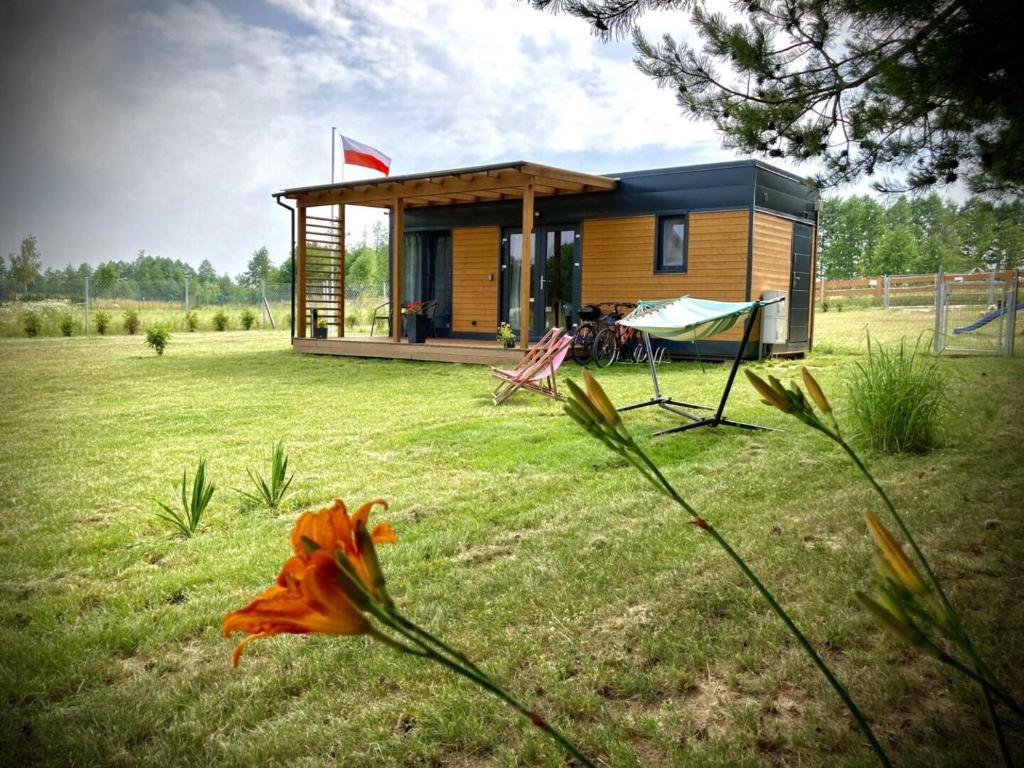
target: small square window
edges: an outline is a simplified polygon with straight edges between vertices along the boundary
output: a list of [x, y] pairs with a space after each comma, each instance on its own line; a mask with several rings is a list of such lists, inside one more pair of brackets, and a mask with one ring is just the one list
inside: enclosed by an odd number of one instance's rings
[[655, 272], [685, 272], [687, 267], [686, 258], [686, 216], [667, 216], [659, 219], [658, 230], [658, 239]]

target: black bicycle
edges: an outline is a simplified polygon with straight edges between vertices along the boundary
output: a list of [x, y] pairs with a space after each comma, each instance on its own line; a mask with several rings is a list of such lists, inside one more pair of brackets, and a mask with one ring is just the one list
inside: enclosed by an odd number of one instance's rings
[[598, 333], [597, 321], [602, 317], [602, 311], [599, 304], [588, 304], [581, 307], [578, 313], [580, 324], [573, 337], [573, 343], [571, 349], [572, 358], [578, 365], [585, 366], [592, 360], [594, 343]]

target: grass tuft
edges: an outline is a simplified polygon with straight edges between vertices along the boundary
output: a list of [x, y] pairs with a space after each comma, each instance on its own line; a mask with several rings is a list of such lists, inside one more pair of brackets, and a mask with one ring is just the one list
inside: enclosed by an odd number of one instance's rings
[[288, 476], [287, 472], [288, 464], [288, 458], [285, 452], [283, 442], [279, 441], [274, 445], [269, 483], [259, 472], [254, 472], [250, 469], [245, 470], [256, 489], [256, 493], [238, 491], [247, 501], [272, 509], [278, 509], [287, 493], [295, 474]]
[[945, 403], [946, 378], [938, 371], [938, 359], [922, 349], [920, 340], [909, 348], [903, 340], [898, 345], [884, 346], [869, 340], [866, 360], [856, 362], [848, 385], [851, 416], [859, 437], [875, 449], [887, 453], [920, 453], [929, 451], [938, 445], [940, 420]]
[[183, 472], [180, 486], [181, 504], [180, 510], [158, 501], [153, 500], [163, 510], [155, 514], [161, 520], [176, 528], [185, 538], [190, 538], [196, 531], [204, 513], [211, 500], [216, 486], [206, 480], [206, 459], [201, 459], [194, 477], [190, 498], [187, 492], [188, 485], [187, 470]]

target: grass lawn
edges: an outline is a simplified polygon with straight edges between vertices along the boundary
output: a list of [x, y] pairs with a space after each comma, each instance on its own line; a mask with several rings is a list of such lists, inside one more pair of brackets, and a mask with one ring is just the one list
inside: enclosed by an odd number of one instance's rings
[[[386, 497], [399, 544], [380, 549], [393, 594], [405, 613], [453, 643], [574, 738], [600, 765], [623, 766], [798, 764], [856, 767], [872, 759], [848, 715], [775, 618], [717, 548], [667, 502], [546, 400], [523, 394], [494, 409], [486, 369], [474, 366], [319, 358], [292, 354], [282, 333], [177, 334], [162, 359], [147, 350], [138, 336], [0, 341], [0, 644], [0, 764], [13, 765], [559, 766], [566, 763], [549, 742], [491, 698], [442, 670], [360, 638], [284, 636], [254, 643], [232, 671], [220, 619], [270, 584], [288, 553], [288, 536], [298, 509]], [[746, 381], [739, 381], [732, 416], [786, 428], [777, 434], [711, 429], [644, 441], [677, 487], [746, 555], [851, 689], [898, 765], [993, 765], [997, 758], [977, 689], [880, 633], [853, 601], [852, 591], [869, 583], [871, 547], [860, 514], [880, 505], [852, 467], [825, 440], [761, 405]], [[987, 657], [1019, 696], [1024, 691], [1023, 463], [1024, 359], [943, 359], [953, 398], [943, 448], [927, 456], [868, 458], [915, 530]], [[149, 496], [172, 501], [173, 483], [203, 455], [218, 489], [197, 537], [183, 541], [155, 519]], [[234, 488], [246, 485], [245, 468], [267, 469], [273, 441], [284, 439], [296, 476], [291, 510], [242, 510]], [[712, 400], [727, 369], [678, 363], [663, 367], [662, 389], [683, 399]], [[610, 394], [620, 405], [648, 395], [645, 370], [622, 366], [600, 374]], [[843, 412], [843, 372], [858, 358], [836, 353], [808, 361]], [[651, 412], [626, 416], [639, 437], [667, 424], [668, 416]], [[754, 365], [763, 374], [797, 377], [799, 362]], [[1024, 760], [1024, 728], [1008, 719], [1011, 747]]]

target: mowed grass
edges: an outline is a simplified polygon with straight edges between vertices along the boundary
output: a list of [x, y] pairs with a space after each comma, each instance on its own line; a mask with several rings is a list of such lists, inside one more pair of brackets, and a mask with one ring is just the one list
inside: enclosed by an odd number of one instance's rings
[[[562, 766], [565, 760], [543, 736], [465, 681], [361, 638], [283, 636], [254, 643], [233, 671], [219, 621], [270, 584], [288, 553], [288, 535], [297, 513], [341, 497], [353, 504], [384, 496], [399, 544], [381, 549], [393, 594], [403, 612], [453, 643], [564, 730], [603, 766], [868, 765], [872, 759], [848, 715], [775, 618], [711, 541], [547, 400], [523, 394], [494, 409], [484, 367], [299, 356], [281, 333], [178, 334], [160, 359], [134, 337], [0, 341], [0, 589], [0, 764], [16, 765]], [[772, 434], [710, 429], [643, 441], [681, 491], [747, 556], [848, 685], [899, 765], [994, 765], [996, 756], [976, 688], [882, 635], [853, 601], [852, 592], [869, 584], [872, 551], [860, 515], [879, 503], [843, 457], [816, 435], [763, 406], [741, 378], [730, 414], [786, 429]], [[868, 458], [902, 509], [989, 659], [1019, 696], [1024, 689], [1024, 650], [1021, 643], [1024, 538], [1020, 359], [942, 359], [954, 398], [941, 449], [925, 456]], [[184, 541], [155, 520], [149, 496], [173, 501], [173, 483], [205, 456], [217, 490], [197, 537]], [[247, 466], [267, 471], [276, 440], [284, 440], [296, 477], [290, 510], [245, 510], [233, 488], [245, 486]], [[679, 363], [662, 367], [663, 390], [682, 399], [713, 401], [728, 370]], [[626, 404], [649, 395], [645, 369], [621, 366], [599, 374], [615, 401]], [[843, 377], [853, 356], [818, 356], [808, 361], [843, 414]], [[640, 437], [672, 422], [649, 409], [626, 417]], [[754, 366], [763, 376], [798, 377], [799, 363], [771, 362]], [[1024, 756], [1020, 720], [1009, 719], [1011, 747]]]

